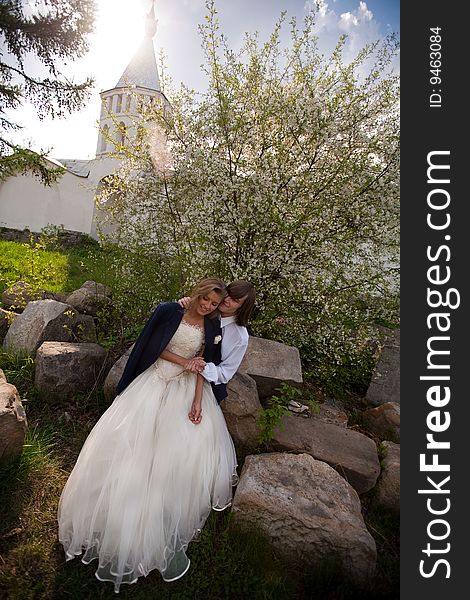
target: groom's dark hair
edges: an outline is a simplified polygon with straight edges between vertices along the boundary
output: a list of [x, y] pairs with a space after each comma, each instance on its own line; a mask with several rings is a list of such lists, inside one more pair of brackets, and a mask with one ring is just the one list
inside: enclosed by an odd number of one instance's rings
[[256, 291], [255, 286], [250, 282], [243, 280], [235, 280], [227, 286], [228, 295], [235, 300], [246, 297], [243, 303], [236, 313], [236, 323], [242, 326], [246, 326], [253, 311], [255, 303]]

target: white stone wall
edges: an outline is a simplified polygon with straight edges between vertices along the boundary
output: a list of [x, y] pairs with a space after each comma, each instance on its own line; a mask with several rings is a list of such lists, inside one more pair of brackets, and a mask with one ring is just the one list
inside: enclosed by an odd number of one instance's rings
[[42, 228], [49, 224], [62, 225], [65, 229], [87, 233], [91, 231], [94, 201], [94, 190], [90, 188], [90, 183], [88, 179], [66, 172], [58, 182], [46, 187], [36, 178], [30, 175], [21, 175], [9, 178], [0, 185], [0, 226], [21, 230], [27, 228], [34, 232], [40, 232]]
[[100, 180], [105, 176], [111, 173], [117, 168], [119, 161], [107, 158], [91, 160], [89, 177], [80, 177], [68, 171], [55, 183], [47, 187], [41, 184], [38, 179], [30, 175], [23, 175], [10, 177], [0, 184], [0, 226], [21, 230], [27, 228], [34, 232], [39, 232], [47, 225], [51, 224], [63, 227], [68, 230], [86, 233], [95, 237], [96, 231], [93, 223], [95, 196]]

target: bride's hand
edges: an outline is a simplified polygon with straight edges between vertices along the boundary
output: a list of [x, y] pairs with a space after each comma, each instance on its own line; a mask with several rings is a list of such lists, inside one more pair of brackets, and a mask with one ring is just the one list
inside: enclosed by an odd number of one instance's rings
[[195, 373], [199, 373], [203, 371], [206, 364], [202, 356], [198, 356], [188, 360], [184, 366], [185, 370]]
[[193, 424], [198, 424], [201, 422], [202, 416], [202, 408], [201, 404], [194, 401], [193, 401], [190, 412], [189, 411], [188, 416], [190, 420]]

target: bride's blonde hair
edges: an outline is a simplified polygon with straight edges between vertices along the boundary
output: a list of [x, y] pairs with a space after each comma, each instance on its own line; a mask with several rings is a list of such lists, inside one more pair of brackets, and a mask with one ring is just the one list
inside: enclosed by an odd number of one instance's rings
[[[228, 294], [225, 284], [221, 279], [217, 278], [205, 278], [197, 283], [193, 289], [191, 293], [190, 308], [196, 299], [206, 295], [212, 292], [214, 292], [221, 296], [222, 301]], [[215, 316], [217, 313], [216, 309], [210, 316]]]

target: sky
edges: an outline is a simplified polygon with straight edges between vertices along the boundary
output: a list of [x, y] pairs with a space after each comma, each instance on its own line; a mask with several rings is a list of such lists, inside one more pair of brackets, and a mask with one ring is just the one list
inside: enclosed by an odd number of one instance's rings
[[[34, 149], [48, 152], [54, 158], [85, 159], [94, 157], [96, 150], [100, 104], [99, 92], [114, 87], [143, 39], [145, 17], [151, 6], [153, 0], [97, 0], [97, 15], [94, 32], [89, 36], [90, 49], [87, 55], [67, 65], [63, 72], [78, 82], [90, 75], [96, 82], [90, 100], [85, 108], [62, 119], [38, 121], [34, 107], [27, 104], [8, 115], [24, 127], [13, 139], [19, 143], [28, 144]], [[155, 10], [158, 24], [154, 42], [156, 53], [163, 51], [167, 70], [176, 86], [181, 82], [198, 91], [203, 91], [206, 82], [200, 68], [204, 58], [197, 24], [203, 23], [206, 12], [204, 0], [155, 0]], [[399, 0], [318, 0], [320, 5], [315, 27], [321, 49], [326, 52], [332, 48], [342, 33], [348, 34], [348, 49], [351, 55], [365, 44], [391, 32], [399, 32]], [[287, 11], [287, 19], [294, 15], [300, 23], [308, 10], [312, 0], [215, 0], [220, 22], [220, 31], [224, 33], [233, 49], [240, 47], [245, 31], [258, 31], [262, 40], [267, 39], [282, 11]]]

